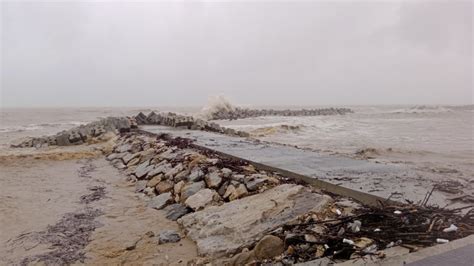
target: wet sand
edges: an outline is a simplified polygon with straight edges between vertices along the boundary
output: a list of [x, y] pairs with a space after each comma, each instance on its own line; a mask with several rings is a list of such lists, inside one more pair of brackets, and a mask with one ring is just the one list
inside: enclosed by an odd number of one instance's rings
[[[2, 188], [0, 196], [0, 240], [0, 265], [41, 262], [48, 264], [80, 263], [101, 265], [131, 263], [135, 264], [184, 265], [197, 256], [195, 244], [186, 238], [179, 242], [159, 245], [156, 237], [150, 236], [150, 232], [157, 234], [162, 230], [171, 229], [179, 231], [177, 223], [166, 219], [164, 213], [147, 207], [144, 199], [134, 192], [134, 188], [123, 175], [110, 165], [106, 160], [90, 147], [70, 147], [63, 149], [56, 149], [52, 152], [38, 152], [31, 154], [0, 156], [0, 187]], [[69, 234], [75, 237], [63, 237]]]

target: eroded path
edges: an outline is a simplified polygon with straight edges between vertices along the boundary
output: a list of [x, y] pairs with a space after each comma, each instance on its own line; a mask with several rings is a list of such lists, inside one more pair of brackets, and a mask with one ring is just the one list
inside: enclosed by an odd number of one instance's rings
[[17, 265], [41, 262], [48, 264], [69, 264], [73, 263], [98, 264], [110, 263], [117, 264], [127, 263], [150, 264], [185, 264], [196, 256], [196, 248], [193, 242], [184, 238], [180, 242], [160, 245], [153, 235], [165, 229], [180, 230], [175, 222], [166, 219], [163, 212], [146, 207], [146, 203], [120, 173], [101, 157], [63, 160], [52, 160], [48, 158], [26, 156], [7, 160], [0, 160], [0, 247], [0, 265]]

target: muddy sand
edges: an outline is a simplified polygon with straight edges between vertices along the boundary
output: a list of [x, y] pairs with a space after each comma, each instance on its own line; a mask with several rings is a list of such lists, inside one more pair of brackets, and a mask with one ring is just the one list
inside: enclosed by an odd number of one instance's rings
[[134, 185], [127, 181], [125, 176], [112, 166], [97, 152], [93, 150], [94, 146], [82, 147], [78, 146], [58, 149], [46, 152], [30, 152], [19, 155], [8, 154], [0, 157], [0, 187], [2, 188], [0, 196], [0, 241], [0, 265], [14, 265], [41, 262], [48, 264], [57, 264], [80, 263], [101, 265], [106, 264], [124, 264], [184, 265], [197, 256], [196, 246], [193, 242], [185, 238], [178, 243], [170, 243], [158, 245], [157, 237], [151, 236], [167, 229], [180, 230], [176, 222], [166, 219], [163, 211], [147, 208], [145, 201], [140, 194], [134, 193]]

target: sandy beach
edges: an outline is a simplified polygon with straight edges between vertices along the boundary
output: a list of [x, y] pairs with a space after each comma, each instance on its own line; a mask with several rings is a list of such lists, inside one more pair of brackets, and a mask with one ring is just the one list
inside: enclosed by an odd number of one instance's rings
[[[158, 232], [164, 229], [180, 230], [177, 223], [166, 219], [163, 212], [146, 207], [146, 201], [134, 192], [135, 187], [127, 181], [125, 176], [106, 161], [102, 155], [98, 156], [96, 149], [104, 146], [93, 146], [86, 147], [75, 147], [57, 148], [51, 151], [40, 151], [21, 156], [0, 156], [1, 185], [2, 189], [0, 207], [2, 215], [0, 219], [1, 232], [0, 265], [12, 265], [27, 264], [38, 260], [48, 264], [69, 264], [78, 260], [90, 265], [116, 264], [167, 265], [185, 265], [197, 255], [195, 244], [186, 238], [179, 242], [158, 246], [156, 240], [148, 232]], [[83, 217], [75, 217], [81, 214], [88, 214]], [[57, 236], [65, 233], [67, 237]], [[97, 193], [98, 187], [102, 193]]]

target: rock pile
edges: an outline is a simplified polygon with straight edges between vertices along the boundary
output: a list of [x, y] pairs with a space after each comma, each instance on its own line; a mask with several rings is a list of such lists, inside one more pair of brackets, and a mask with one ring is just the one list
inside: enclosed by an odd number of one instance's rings
[[116, 133], [130, 131], [131, 128], [136, 127], [136, 124], [134, 120], [124, 117], [109, 117], [73, 128], [69, 130], [57, 133], [56, 135], [33, 138], [29, 138], [20, 142], [19, 144], [13, 144], [12, 147], [20, 147], [18, 148], [33, 147], [39, 148], [41, 147], [58, 145], [59, 146], [65, 146], [82, 144], [89, 141], [103, 137], [110, 132]]
[[208, 115], [210, 120], [231, 120], [240, 119], [263, 116], [311, 116], [334, 115], [344, 115], [348, 113], [353, 113], [352, 109], [346, 108], [331, 108], [313, 109], [289, 110], [259, 109], [261, 110], [253, 109], [235, 107], [237, 108], [225, 109], [224, 108], [218, 109], [214, 112]]
[[[298, 185], [292, 180], [270, 172], [260, 171], [245, 161], [225, 157], [193, 144], [189, 140], [161, 135], [141, 135], [134, 133], [125, 133], [117, 140], [117, 144], [107, 158], [116, 167], [123, 170], [136, 185], [136, 191], [145, 194], [149, 201], [147, 206], [164, 211], [169, 219], [176, 221], [182, 226], [189, 238], [196, 242], [199, 255], [204, 256], [205, 261], [219, 261], [223, 265], [240, 265], [253, 262], [291, 264], [314, 260], [330, 260], [338, 262], [360, 258], [369, 259], [381, 259], [391, 253], [390, 248], [396, 247], [399, 252], [409, 252], [418, 248], [437, 244], [439, 239], [445, 242], [472, 234], [474, 210], [463, 216], [458, 214], [460, 208], [452, 211], [415, 205], [397, 205], [374, 207], [363, 206], [343, 197], [330, 197], [312, 189], [308, 186]], [[179, 236], [175, 232], [171, 241], [179, 241]], [[171, 235], [163, 234], [164, 239]], [[450, 231], [445, 228], [456, 228]]]
[[146, 115], [141, 112], [134, 117], [138, 125], [161, 125], [173, 127], [178, 128], [185, 128], [193, 130], [199, 130], [224, 134], [232, 136], [249, 137], [249, 133], [241, 131], [237, 131], [233, 129], [229, 128], [222, 127], [216, 123], [206, 121], [202, 119], [191, 117], [193, 116], [188, 116], [169, 112], [167, 113], [158, 113], [152, 112]]
[[246, 164], [237, 161], [233, 162], [207, 156], [192, 148], [186, 147], [188, 143], [179, 139], [154, 138], [135, 134], [126, 134], [120, 138], [112, 153], [107, 156], [107, 160], [111, 161], [114, 166], [125, 171], [136, 184], [136, 192], [142, 192], [151, 197], [149, 206], [156, 209], [162, 209], [166, 207], [167, 214], [171, 219], [176, 220], [181, 216], [190, 212], [200, 210], [208, 206], [219, 205], [225, 202], [233, 201], [253, 194], [260, 193], [281, 183], [280, 178], [262, 171], [258, 171]]

